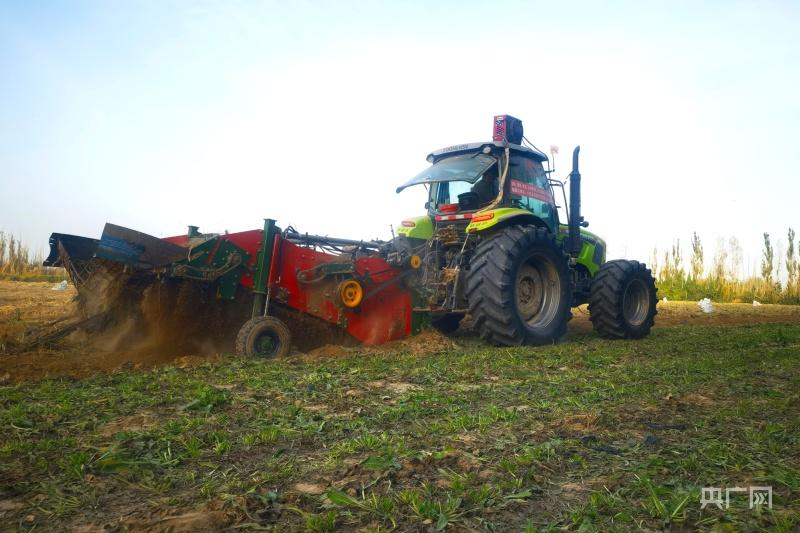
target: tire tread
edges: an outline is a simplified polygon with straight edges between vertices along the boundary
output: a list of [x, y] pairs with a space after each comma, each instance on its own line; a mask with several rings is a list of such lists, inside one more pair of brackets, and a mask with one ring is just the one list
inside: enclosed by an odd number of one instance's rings
[[[549, 231], [544, 228], [529, 226], [511, 226], [479, 243], [470, 262], [470, 273], [467, 280], [466, 295], [474, 327], [481, 339], [491, 344], [511, 346], [548, 344], [554, 342], [565, 333], [570, 317], [571, 285], [569, 281], [568, 258]], [[548, 326], [549, 331], [532, 331], [518, 315], [515, 299], [515, 271], [513, 266], [523, 254], [537, 247], [546, 248], [557, 257], [559, 274], [561, 278], [561, 304], [554, 319], [555, 326]]]
[[[656, 306], [657, 300], [655, 283], [650, 270], [643, 263], [633, 260], [612, 260], [602, 265], [598, 273], [593, 280], [590, 288], [589, 309], [590, 317], [594, 330], [602, 337], [608, 339], [623, 339], [640, 338], [648, 335], [654, 323], [654, 318], [657, 313]], [[623, 311], [623, 303], [624, 291], [628, 281], [637, 278], [645, 279], [650, 293], [649, 302], [650, 308], [644, 322], [639, 326], [635, 327], [626, 322]]]

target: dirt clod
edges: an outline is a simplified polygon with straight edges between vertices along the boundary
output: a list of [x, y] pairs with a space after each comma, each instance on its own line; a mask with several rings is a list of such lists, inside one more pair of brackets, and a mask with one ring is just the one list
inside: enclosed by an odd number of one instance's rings
[[98, 434], [105, 437], [109, 437], [122, 431], [137, 432], [143, 431], [158, 426], [158, 421], [155, 415], [148, 413], [139, 414], [125, 417], [110, 422], [104, 425], [98, 430]]
[[389, 342], [379, 346], [364, 347], [363, 351], [367, 353], [378, 351], [383, 353], [396, 352], [404, 352], [414, 356], [420, 356], [449, 351], [458, 350], [458, 344], [452, 340], [435, 330], [426, 330], [419, 334], [408, 338]]
[[24, 503], [19, 501], [11, 500], [0, 500], [0, 513], [2, 513], [10, 511], [14, 511], [20, 509], [24, 507]]
[[374, 388], [384, 389], [396, 394], [404, 394], [410, 391], [420, 390], [422, 388], [411, 383], [397, 382], [392, 382], [383, 380], [380, 380], [367, 383], [367, 387]]
[[292, 488], [297, 492], [304, 494], [317, 495], [322, 494], [326, 492], [326, 487], [320, 484], [314, 483], [296, 483]]
[[578, 414], [565, 417], [561, 422], [563, 427], [573, 431], [580, 432], [590, 431], [596, 427], [598, 419], [598, 415], [590, 413]]
[[224, 513], [216, 511], [195, 511], [179, 515], [168, 516], [151, 522], [143, 523], [131, 523], [125, 524], [131, 532], [148, 533], [153, 533], [167, 531], [174, 533], [183, 533], [206, 532], [217, 531], [226, 522]]

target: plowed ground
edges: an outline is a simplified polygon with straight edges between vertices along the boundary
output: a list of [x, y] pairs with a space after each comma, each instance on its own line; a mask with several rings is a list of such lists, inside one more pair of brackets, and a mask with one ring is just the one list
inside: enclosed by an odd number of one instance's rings
[[[56, 330], [73, 320], [76, 312], [75, 291], [71, 284], [66, 291], [52, 290], [53, 284], [49, 283], [0, 281], [0, 381], [14, 381], [61, 376], [77, 377], [118, 370], [144, 369], [165, 365], [184, 367], [221, 360], [221, 354], [212, 346], [202, 346], [198, 349], [181, 352], [139, 346], [132, 349], [119, 339], [131, 337], [132, 331], [113, 331], [101, 338], [88, 339], [78, 331], [58, 342], [26, 348], [29, 341], [37, 336]], [[655, 328], [682, 326], [731, 326], [757, 324], [800, 324], [800, 306], [733, 304], [715, 304], [714, 313], [704, 314], [694, 302], [659, 302]], [[432, 332], [417, 339], [409, 339], [384, 347], [355, 348], [329, 344], [330, 339], [322, 339], [317, 343], [304, 339], [313, 348], [293, 355], [299, 360], [312, 360], [323, 357], [396, 350], [400, 346], [418, 354], [448, 346], [448, 340]], [[574, 309], [569, 331], [575, 333], [591, 332], [592, 327], [586, 305]], [[455, 338], [466, 340], [471, 338], [470, 331], [460, 331]], [[571, 342], [569, 333], [562, 342]]]

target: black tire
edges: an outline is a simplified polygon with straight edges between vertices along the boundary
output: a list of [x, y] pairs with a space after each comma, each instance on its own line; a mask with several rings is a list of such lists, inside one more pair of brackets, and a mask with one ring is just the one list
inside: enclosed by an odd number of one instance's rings
[[571, 314], [572, 287], [570, 281], [568, 258], [547, 229], [530, 226], [509, 226], [479, 243], [472, 258], [467, 283], [467, 299], [474, 326], [482, 339], [496, 345], [537, 345], [553, 343], [565, 333]]
[[266, 358], [282, 357], [289, 354], [291, 346], [291, 335], [286, 325], [277, 318], [270, 316], [263, 316], [253, 318], [246, 322], [238, 332], [235, 345], [237, 355]]
[[453, 333], [458, 330], [461, 320], [466, 316], [462, 313], [451, 313], [435, 317], [431, 319], [431, 325], [440, 332], [444, 334], [448, 334]]
[[591, 284], [589, 303], [590, 319], [596, 332], [603, 338], [612, 339], [638, 339], [648, 335], [654, 323], [656, 313], [657, 291], [651, 272], [644, 264], [637, 261], [621, 260], [614, 260], [603, 264]]

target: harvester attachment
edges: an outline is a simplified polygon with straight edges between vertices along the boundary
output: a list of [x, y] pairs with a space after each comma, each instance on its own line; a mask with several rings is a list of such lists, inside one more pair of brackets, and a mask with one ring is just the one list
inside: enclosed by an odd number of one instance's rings
[[264, 229], [227, 234], [201, 234], [191, 225], [188, 234], [162, 239], [107, 223], [100, 240], [56, 233], [50, 239], [51, 250], [45, 265], [65, 267], [78, 290], [79, 307], [84, 319], [96, 316], [96, 329], [117, 330], [128, 328], [136, 339], [156, 339], [158, 348], [190, 353], [202, 346], [224, 351], [235, 347], [240, 354], [269, 357], [287, 354], [293, 344], [304, 350], [328, 343], [355, 342], [378, 344], [417, 333], [424, 320], [411, 304], [417, 299], [409, 279], [420, 262], [397, 260], [398, 251], [383, 241], [359, 241], [303, 234], [291, 229], [282, 232], [267, 218]]
[[186, 257], [186, 249], [182, 247], [138, 231], [107, 223], [100, 240], [70, 235], [55, 233], [50, 236], [50, 254], [44, 262], [44, 266], [63, 266], [68, 270], [76, 285], [85, 281], [84, 267], [93, 259], [105, 260], [130, 266], [138, 270], [144, 270], [166, 265]]

